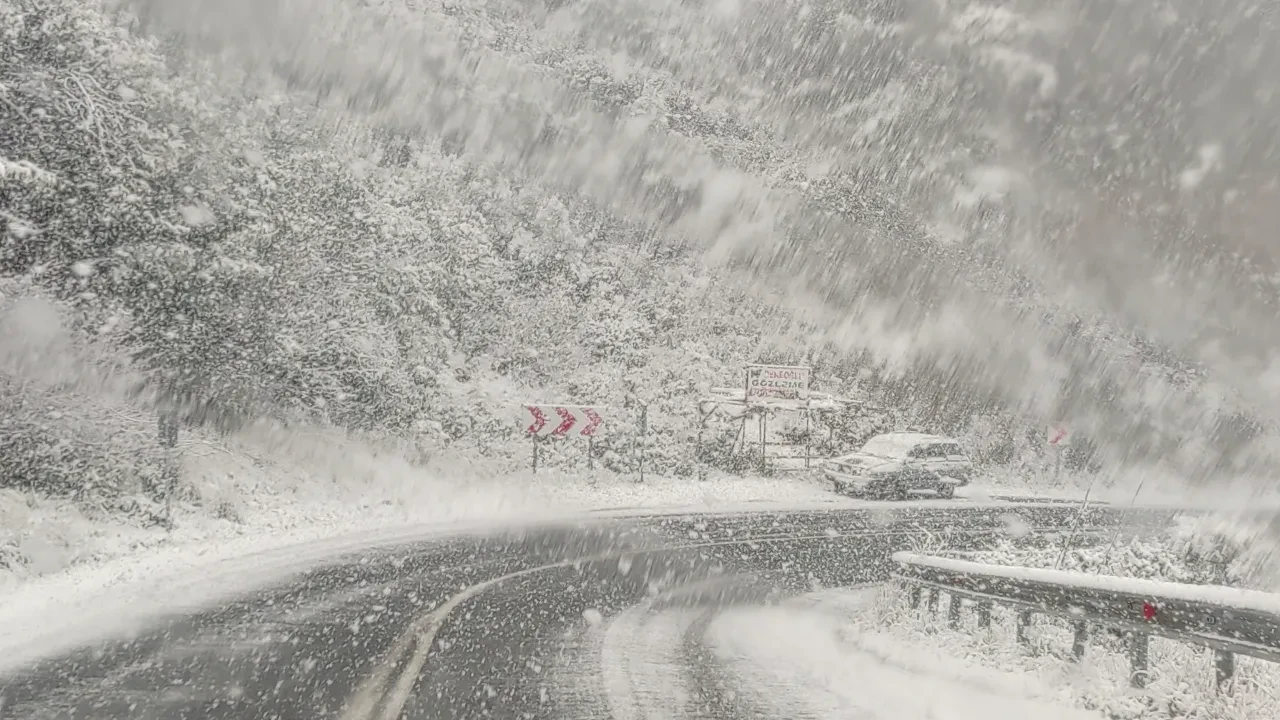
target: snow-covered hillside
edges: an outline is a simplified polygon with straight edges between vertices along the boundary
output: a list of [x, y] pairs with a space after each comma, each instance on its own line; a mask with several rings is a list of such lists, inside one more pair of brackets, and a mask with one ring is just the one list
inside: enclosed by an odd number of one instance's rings
[[[188, 511], [202, 523], [255, 524], [258, 511], [297, 491], [296, 519], [348, 501], [430, 505], [494, 478], [518, 498], [530, 448], [513, 413], [528, 400], [602, 404], [616, 411], [592, 458], [607, 478], [648, 472], [670, 479], [749, 469], [737, 422], [698, 423], [698, 401], [711, 387], [736, 384], [746, 362], [812, 365], [815, 388], [860, 403], [809, 431], [822, 454], [848, 449], [876, 431], [917, 425], [958, 436], [987, 472], [1036, 489], [1055, 476], [1043, 425], [1069, 419], [1078, 437], [1064, 457], [1067, 487], [1120, 484], [1234, 483], [1247, 494], [1272, 465], [1274, 395], [1269, 311], [1277, 289], [1273, 245], [1257, 240], [1270, 206], [1267, 97], [1222, 122], [1210, 111], [1274, 65], [1271, 19], [1201, 1], [1148, 10], [1020, 2], [651, 2], [443, 0], [0, 0], [0, 486], [13, 527], [157, 527]], [[31, 573], [87, 530], [49, 530], [62, 541], [10, 529], [0, 561]], [[543, 470], [571, 474], [585, 466], [585, 442], [547, 446]], [[183, 427], [172, 453], [159, 447], [156, 414], [173, 412]], [[1202, 72], [1162, 76], [1172, 58], [1194, 58]]]

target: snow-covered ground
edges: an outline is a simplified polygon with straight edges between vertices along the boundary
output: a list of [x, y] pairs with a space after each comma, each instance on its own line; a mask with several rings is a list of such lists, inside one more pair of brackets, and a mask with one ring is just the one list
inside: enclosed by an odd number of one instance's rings
[[[1220, 697], [1213, 687], [1212, 655], [1208, 650], [1158, 638], [1152, 638], [1152, 676], [1145, 692], [1128, 688], [1128, 662], [1122, 641], [1104, 632], [1093, 632], [1085, 663], [1071, 660], [1072, 630], [1065, 621], [1039, 616], [1030, 635], [1030, 653], [1015, 642], [1013, 612], [995, 607], [992, 627], [981, 631], [967, 611], [961, 629], [948, 628], [944, 614], [908, 608], [901, 593], [887, 587], [878, 597], [872, 615], [876, 624], [904, 644], [927, 642], [949, 654], [982, 665], [1039, 677], [1067, 691], [1074, 706], [1098, 710], [1110, 720], [1177, 717], [1240, 720], [1280, 717], [1280, 665], [1239, 657], [1234, 694]], [[1161, 534], [1079, 546], [1064, 555], [1058, 547], [1010, 546], [964, 554], [965, 559], [989, 564], [986, 570], [1018, 577], [1066, 580], [1074, 584], [1228, 602], [1274, 611], [1278, 608], [1277, 551], [1271, 535], [1249, 524], [1225, 523], [1217, 515], [1187, 516]], [[943, 567], [960, 568], [955, 559], [936, 559], [929, 562]]]
[[1024, 652], [1014, 640], [1012, 618], [997, 609], [991, 629], [979, 633], [970, 617], [960, 631], [947, 628], [944, 613], [933, 616], [906, 609], [892, 587], [823, 590], [774, 607], [744, 607], [720, 613], [707, 627], [704, 639], [713, 650], [732, 691], [773, 717], [804, 718], [855, 717], [873, 719], [927, 718], [931, 720], [1055, 718], [1129, 720], [1181, 717], [1193, 720], [1258, 720], [1280, 717], [1280, 666], [1247, 658], [1238, 659], [1236, 688], [1231, 696], [1215, 693], [1211, 655], [1207, 651], [1156, 638], [1151, 644], [1153, 676], [1145, 691], [1128, 688], [1127, 659], [1120, 641], [1106, 636], [1094, 637], [1084, 664], [1070, 660], [1071, 630], [1064, 624], [1043, 620], [1033, 629], [1031, 653]]
[[[175, 506], [173, 529], [140, 526], [110, 512], [94, 513], [66, 500], [41, 499], [11, 490], [0, 491], [0, 643], [6, 662], [16, 662], [38, 646], [52, 652], [59, 638], [85, 637], [110, 620], [113, 627], [129, 627], [163, 611], [171, 611], [238, 593], [279, 575], [305, 569], [339, 552], [435, 533], [504, 526], [543, 519], [647, 513], [732, 512], [746, 510], [884, 507], [886, 503], [842, 497], [814, 478], [712, 476], [704, 480], [649, 476], [641, 483], [636, 477], [584, 471], [507, 472], [474, 463], [438, 461], [419, 466], [352, 442], [321, 436], [292, 438], [269, 449], [195, 442], [187, 449], [187, 480], [196, 496]], [[977, 486], [951, 500], [923, 497], [906, 502], [919, 506], [956, 507], [1006, 503], [1004, 496], [1029, 494], [1026, 489]], [[57, 624], [41, 621], [56, 614]]]
[[[188, 454], [186, 478], [195, 496], [175, 505], [173, 528], [147, 527], [116, 512], [92, 512], [68, 499], [44, 498], [11, 490], [0, 490], [0, 597], [33, 578], [126, 557], [189, 547], [189, 554], [230, 551], [222, 546], [247, 539], [249, 545], [274, 545], [273, 537], [290, 538], [299, 533], [317, 537], [366, 528], [429, 522], [488, 520], [498, 523], [541, 513], [590, 513], [624, 515], [635, 512], [735, 511], [767, 508], [811, 509], [883, 506], [881, 502], [842, 497], [817, 480], [799, 475], [740, 477], [718, 474], [702, 479], [621, 475], [598, 471], [517, 471], [461, 462], [417, 466], [353, 443], [322, 437], [307, 439], [292, 438], [279, 459], [253, 449], [194, 443]], [[1033, 495], [1027, 488], [964, 487], [954, 501], [922, 496], [909, 503], [945, 507], [1006, 502], [1005, 497]]]
[[622, 719], [703, 717], [708, 704], [731, 705], [739, 715], [796, 718], [863, 718], [867, 720], [1024, 720], [1028, 718], [1072, 720], [1260, 720], [1280, 717], [1280, 666], [1239, 657], [1236, 688], [1230, 696], [1215, 693], [1211, 655], [1207, 651], [1156, 638], [1151, 645], [1153, 676], [1146, 690], [1130, 689], [1123, 641], [1098, 632], [1092, 639], [1084, 664], [1071, 660], [1072, 631], [1064, 624], [1040, 618], [1032, 630], [1030, 653], [1015, 643], [1012, 615], [996, 607], [991, 628], [980, 631], [968, 612], [960, 629], [947, 628], [946, 614], [908, 609], [901, 592], [891, 585], [819, 589], [776, 604], [715, 607], [659, 596], [606, 620], [589, 616], [580, 633], [581, 657], [559, 675], [560, 692], [572, 694], [592, 716], [607, 714]]
[[1064, 706], [1059, 692], [1035, 676], [1002, 671], [938, 653], [936, 647], [926, 641], [904, 642], [900, 636], [866, 621], [878, 589], [805, 598], [800, 603], [733, 609], [717, 617], [708, 628], [707, 639], [720, 661], [727, 667], [733, 689], [775, 718], [866, 718], [870, 720], [930, 719], [935, 720], [1080, 720], [1100, 718], [1097, 713]]
[[[0, 546], [29, 560], [0, 574], [0, 669], [89, 640], [104, 632], [130, 631], [163, 613], [181, 612], [236, 595], [285, 574], [306, 570], [337, 554], [432, 535], [583, 516], [783, 509], [851, 508], [885, 504], [839, 496], [821, 484], [793, 476], [776, 478], [715, 476], [704, 480], [650, 477], [641, 483], [635, 478], [605, 474], [517, 473], [494, 480], [485, 468], [469, 467], [419, 469], [368, 454], [348, 445], [340, 463], [332, 454], [296, 455], [296, 466], [247, 463], [202, 464], [201, 487], [217, 486], [239, 498], [233, 518], [212, 516], [204, 506], [179, 505], [172, 530], [139, 527], [103, 516], [93, 517], [66, 501], [38, 500], [12, 491], [0, 492]], [[921, 498], [909, 503], [953, 508], [1002, 500]], [[331, 463], [329, 476], [304, 471], [318, 463]], [[340, 472], [360, 482], [339, 482]]]
[[[666, 478], [637, 479], [606, 474], [514, 473], [495, 479], [488, 468], [468, 466], [418, 468], [352, 444], [295, 443], [288, 448], [292, 462], [270, 462], [225, 448], [198, 458], [189, 481], [207, 495], [200, 503], [179, 503], [171, 530], [128, 523], [109, 513], [94, 515], [65, 500], [41, 499], [14, 491], [0, 491], [0, 601], [0, 643], [5, 665], [58, 649], [63, 641], [83, 641], [106, 628], [127, 630], [163, 612], [174, 612], [230, 597], [283, 574], [305, 570], [338, 553], [429, 535], [602, 513], [629, 514], [640, 508], [678, 512], [772, 507], [813, 508], [858, 504], [816, 485], [791, 478], [736, 478], [721, 476], [702, 481]], [[234, 512], [222, 515], [208, 512], [219, 496], [235, 498]]]
[[246, 532], [238, 537], [184, 533], [172, 544], [155, 546], [98, 563], [84, 564], [11, 586], [0, 598], [0, 673], [102, 638], [127, 636], [164, 616], [181, 615], [239, 595], [276, 579], [320, 566], [336, 557], [374, 548], [442, 536], [489, 529], [498, 524], [514, 525], [554, 517], [521, 505], [495, 514], [491, 507], [467, 520], [442, 514], [435, 523], [426, 517], [414, 522], [389, 513], [375, 513], [362, 517], [347, 516], [330, 524], [259, 533]]
[[1038, 618], [1030, 634], [1030, 652], [1023, 650], [1015, 640], [1012, 613], [996, 607], [991, 628], [980, 632], [968, 616], [959, 630], [947, 628], [944, 612], [932, 616], [925, 610], [910, 611], [895, 592], [886, 589], [876, 602], [875, 611], [853, 625], [854, 632], [869, 626], [882, 635], [889, 646], [931, 648], [933, 653], [971, 665], [1018, 676], [1050, 688], [1059, 701], [1093, 712], [1089, 717], [1129, 720], [1182, 717], [1191, 720], [1261, 720], [1280, 717], [1280, 666], [1246, 657], [1237, 658], [1236, 685], [1231, 696], [1215, 693], [1212, 655], [1206, 650], [1159, 638], [1151, 638], [1151, 677], [1144, 691], [1128, 687], [1128, 661], [1122, 641], [1101, 633], [1094, 633], [1084, 663], [1071, 660], [1072, 630], [1065, 623], [1049, 618]]
[[[391, 476], [362, 483], [368, 494], [336, 493], [324, 500], [325, 483], [282, 484], [272, 489], [243, 494], [235, 519], [214, 516], [193, 505], [179, 505], [172, 529], [142, 527], [107, 516], [91, 516], [68, 501], [40, 499], [10, 490], [0, 491], [0, 545], [26, 559], [0, 572], [0, 601], [34, 584], [76, 582], [75, 578], [104, 576], [117, 583], [135, 579], [149, 567], [172, 569], [212, 558], [234, 558], [248, 552], [382, 528], [477, 523], [497, 526], [531, 519], [585, 515], [624, 515], [640, 512], [730, 512], [743, 510], [884, 507], [885, 503], [841, 497], [821, 485], [794, 477], [769, 478], [717, 476], [702, 481], [685, 478], [649, 477], [642, 483], [624, 476], [526, 472], [486, 481], [460, 469], [456, 477], [444, 479], [420, 471], [416, 477]], [[906, 502], [911, 504], [950, 507], [1003, 502], [981, 495], [968, 499], [942, 500], [926, 497]]]
[[619, 720], [706, 717], [706, 704], [729, 705], [737, 715], [802, 719], [857, 718], [868, 720], [1025, 720], [1029, 719], [1099, 720], [1100, 714], [1071, 708], [1065, 693], [1032, 676], [1000, 671], [940, 654], [929, 642], [904, 642], [891, 630], [877, 627], [874, 621], [880, 588], [816, 591], [774, 606], [748, 605], [718, 609], [655, 601], [628, 610], [583, 633], [584, 656], [594, 660], [573, 665], [560, 681], [576, 697], [604, 696], [590, 706]]

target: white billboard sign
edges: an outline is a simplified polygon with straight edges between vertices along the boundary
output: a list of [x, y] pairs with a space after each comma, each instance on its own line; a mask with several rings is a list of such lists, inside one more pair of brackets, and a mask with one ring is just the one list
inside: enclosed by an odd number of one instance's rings
[[809, 397], [810, 368], [798, 366], [779, 366], [754, 365], [746, 367], [746, 402], [766, 400], [805, 400]]

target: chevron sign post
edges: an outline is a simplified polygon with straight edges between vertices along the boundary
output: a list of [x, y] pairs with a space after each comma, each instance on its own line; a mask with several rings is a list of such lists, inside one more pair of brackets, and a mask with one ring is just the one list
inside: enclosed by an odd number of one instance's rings
[[553, 405], [532, 404], [524, 406], [527, 416], [526, 434], [533, 438], [534, 443], [533, 462], [533, 469], [536, 474], [539, 459], [538, 442], [547, 438], [584, 437], [588, 439], [588, 468], [593, 467], [594, 439], [605, 427], [606, 408], [591, 406]]

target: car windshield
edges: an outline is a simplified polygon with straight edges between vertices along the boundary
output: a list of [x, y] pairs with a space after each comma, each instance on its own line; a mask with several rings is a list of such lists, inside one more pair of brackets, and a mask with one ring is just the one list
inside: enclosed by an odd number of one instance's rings
[[867, 442], [861, 449], [859, 453], [891, 458], [907, 458], [909, 451], [916, 445], [913, 441], [891, 436], [878, 436]]
[[0, 720], [402, 720], [855, 718], [863, 720], [1280, 720], [1280, 327], [1280, 105], [1280, 0], [187, 0], [0, 0], [0, 666]]

